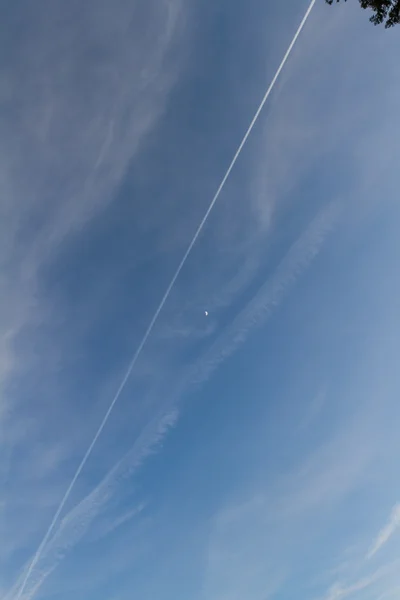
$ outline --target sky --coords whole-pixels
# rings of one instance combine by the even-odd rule
[[[400,148],[398,55],[400,48],[399,31],[373,27],[357,2],[329,6],[317,0],[226,181],[224,177],[310,4],[302,0],[213,0],[73,0],[5,1],[0,35],[0,600],[131,600],[292,600],[390,600],[400,596],[400,372],[399,261],[400,253],[397,162]],[[198,230],[214,198],[214,206]]]

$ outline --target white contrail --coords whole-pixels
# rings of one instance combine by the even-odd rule
[[[45,547],[74,486],[94,448],[118,400],[151,333],[158,317],[198,238],[234,167],[259,117],[261,112],[271,93],[304,27],[315,4],[316,0],[312,0],[265,94],[218,188],[185,253],[177,268],[145,333],[137,349],[100,425],[65,493],[44,537],[32,559],[16,596],[16,600],[20,599],[24,591],[29,578]]]

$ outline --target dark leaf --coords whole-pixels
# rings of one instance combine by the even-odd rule
[[[386,28],[392,27],[400,22],[400,0],[359,0],[360,6],[364,9],[368,9],[372,11],[372,15],[369,20],[375,25],[384,24]],[[325,0],[327,4],[332,5],[335,0]],[[338,3],[340,0],[336,0]]]

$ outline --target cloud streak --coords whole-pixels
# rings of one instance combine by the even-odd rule
[[[340,216],[341,206],[339,202],[332,202],[317,215],[288,251],[276,269],[274,273],[262,286],[258,292],[242,311],[237,316],[229,329],[216,340],[204,358],[190,368],[189,372],[180,384],[178,396],[182,395],[184,390],[204,383],[224,360],[228,358],[245,340],[249,334],[255,327],[263,324],[271,315],[304,271],[308,267],[318,254],[327,236],[334,228]]]
[[[284,257],[274,273],[265,283],[254,297],[240,313],[226,332],[222,334],[206,353],[182,377],[178,385],[169,397],[162,402],[155,415],[143,428],[131,450],[112,468],[102,482],[97,486],[62,519],[49,538],[35,566],[31,572],[32,584],[28,582],[24,596],[26,600],[32,599],[39,588],[73,546],[84,536],[92,522],[105,511],[117,492],[121,483],[136,472],[148,456],[154,452],[178,419],[178,409],[186,393],[201,386],[224,361],[231,356],[244,341],[255,327],[260,327],[271,315],[305,270],[318,254],[328,234],[334,227],[340,214],[340,204],[332,203],[323,209],[314,219],[306,230],[292,246]],[[15,596],[12,594],[7,600],[12,600]]]
[[[180,0],[155,2],[101,0],[97,3],[89,1],[80,12],[74,3],[46,2],[39,7],[25,7],[27,14],[20,44],[10,45],[7,62],[2,65],[1,95],[3,110],[0,120],[1,190],[0,262],[2,269],[0,280],[1,312],[0,374],[3,382],[17,362],[13,355],[13,344],[25,326],[40,323],[49,307],[43,308],[39,281],[43,267],[54,262],[62,244],[68,244],[69,238],[112,202],[117,188],[146,136],[160,117],[180,66],[179,61],[171,61],[171,49],[182,37],[182,5]]]
[[[187,260],[203,229],[205,224],[227,181],[258,119],[260,114],[270,95],[304,27],[315,4],[316,0],[312,0],[272,80],[236,152],[213,198],[190,243],[157,308],[124,376],[96,433],[74,475],[36,552],[35,553],[24,577],[20,588],[16,596],[17,600],[21,598],[29,578],[43,551],[48,541],[80,474],[84,468],[121,394],[125,387],[128,380],[162,310]]]
[[[148,456],[154,452],[167,433],[175,423],[178,415],[176,411],[169,411],[152,419],[143,430],[132,447],[121,460],[117,462],[100,483],[64,516],[47,540],[47,544],[31,572],[25,586],[23,597],[28,600],[34,597],[46,580],[64,558],[70,549],[78,543],[86,533],[90,525],[98,516],[102,514],[115,495],[116,491],[130,475],[140,467]],[[107,535],[126,520],[141,512],[144,504],[141,504],[122,517],[118,517],[104,529],[103,535]],[[4,600],[11,600],[15,598],[26,575],[30,562],[23,573]]]
[[[33,598],[67,552],[87,533],[92,534],[92,530],[88,531],[90,525],[95,519],[96,533],[101,525],[97,520],[107,509],[107,517],[115,505],[115,499],[122,490],[119,486],[119,481],[133,473],[139,468],[148,453],[153,452],[176,421],[178,407],[185,393],[194,389],[206,381],[212,374],[241,344],[254,329],[264,323],[293,287],[297,280],[318,254],[326,237],[335,225],[340,214],[342,203],[332,204],[318,215],[306,229],[259,291],[245,308],[202,356],[183,373],[182,380],[176,381],[176,371],[171,369],[166,377],[168,385],[163,389],[159,382],[161,369],[164,364],[158,354],[160,344],[157,336],[154,336],[154,344],[146,354],[146,365],[149,369],[147,377],[157,371],[156,384],[148,387],[148,398],[156,404],[155,410],[156,416],[140,429],[133,449],[118,462],[99,485],[65,515],[61,515],[31,576],[24,592],[24,597]],[[243,275],[243,269],[238,269],[232,288],[228,290],[227,304],[238,291],[245,289],[247,279]],[[113,143],[113,132],[111,124],[98,153],[97,167],[101,169],[101,164],[108,151],[108,145]],[[118,526],[118,518],[110,519],[110,526],[105,528],[105,532]],[[213,328],[205,333],[210,336],[217,333],[218,315]],[[22,581],[22,576],[8,599],[13,599]],[[277,161],[282,162],[279,152],[272,154],[274,143],[269,153]],[[199,277],[199,288],[208,277]],[[182,294],[176,293],[180,310]],[[173,393],[164,395],[164,390],[168,390],[170,384]],[[178,312],[176,304],[170,308],[172,313]],[[193,341],[190,337],[192,330],[188,327],[186,336]],[[135,373],[144,380],[143,372]],[[157,334],[164,332],[164,323]],[[165,322],[171,323],[168,313]],[[312,143],[313,147],[321,147],[318,143]],[[201,348],[208,342],[203,339]],[[213,292],[219,285],[212,285]],[[208,289],[204,294],[208,301]],[[187,310],[190,319],[193,313]],[[220,299],[216,297],[216,307]],[[173,417],[168,417],[170,410]],[[299,180],[296,176],[291,179]]]
[[[341,600],[342,598],[346,598],[364,590],[370,588],[387,577],[396,572],[400,564],[398,560],[397,560],[376,570],[372,573],[348,585],[344,586],[338,583],[331,587],[331,588],[323,600]]]
[[[76,436],[86,433],[84,424],[65,428],[66,437],[55,442],[49,413],[41,414],[42,398],[34,403],[35,385],[25,394],[19,386],[26,374],[36,376],[30,362],[32,343],[34,360],[43,357],[42,330],[62,319],[62,312],[49,299],[45,272],[48,266],[57,265],[58,256],[73,246],[76,233],[88,227],[88,223],[112,203],[119,186],[147,135],[158,122],[183,62],[175,50],[184,41],[186,8],[180,0],[88,1],[85,5],[45,0],[39,7],[16,5],[18,36],[9,42],[8,35],[15,25],[13,8],[2,21],[0,35],[6,60],[2,61],[0,94],[3,111],[0,117],[1,194],[0,207],[0,388],[1,392],[0,413],[1,428],[0,453],[4,458],[0,471],[1,562],[6,561],[8,573],[15,565],[15,552],[29,545],[40,526],[44,531],[43,514],[49,522],[48,510],[61,496],[59,484],[66,461],[74,456]],[[60,349],[64,342],[58,328],[48,361],[43,361],[52,416],[60,411],[54,430],[63,421],[63,415],[74,418],[51,385],[51,369],[63,370],[69,357]],[[57,451],[58,442],[65,447],[65,456],[60,457]],[[26,450],[22,465],[19,457]],[[71,328],[81,333],[75,323]],[[58,472],[52,479],[49,471]]]
[[[397,503],[393,508],[389,519],[386,525],[382,528],[374,542],[371,547],[367,555],[367,559],[370,559],[376,555],[382,548],[392,537],[400,526],[400,503]]]

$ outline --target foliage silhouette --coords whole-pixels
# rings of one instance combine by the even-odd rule
[[[384,24],[386,29],[392,27],[400,22],[400,0],[358,0],[360,5],[364,9],[368,9],[372,10],[373,14],[369,20],[375,25]],[[325,0],[329,5],[333,4],[335,0]],[[338,3],[340,0],[336,0]]]

